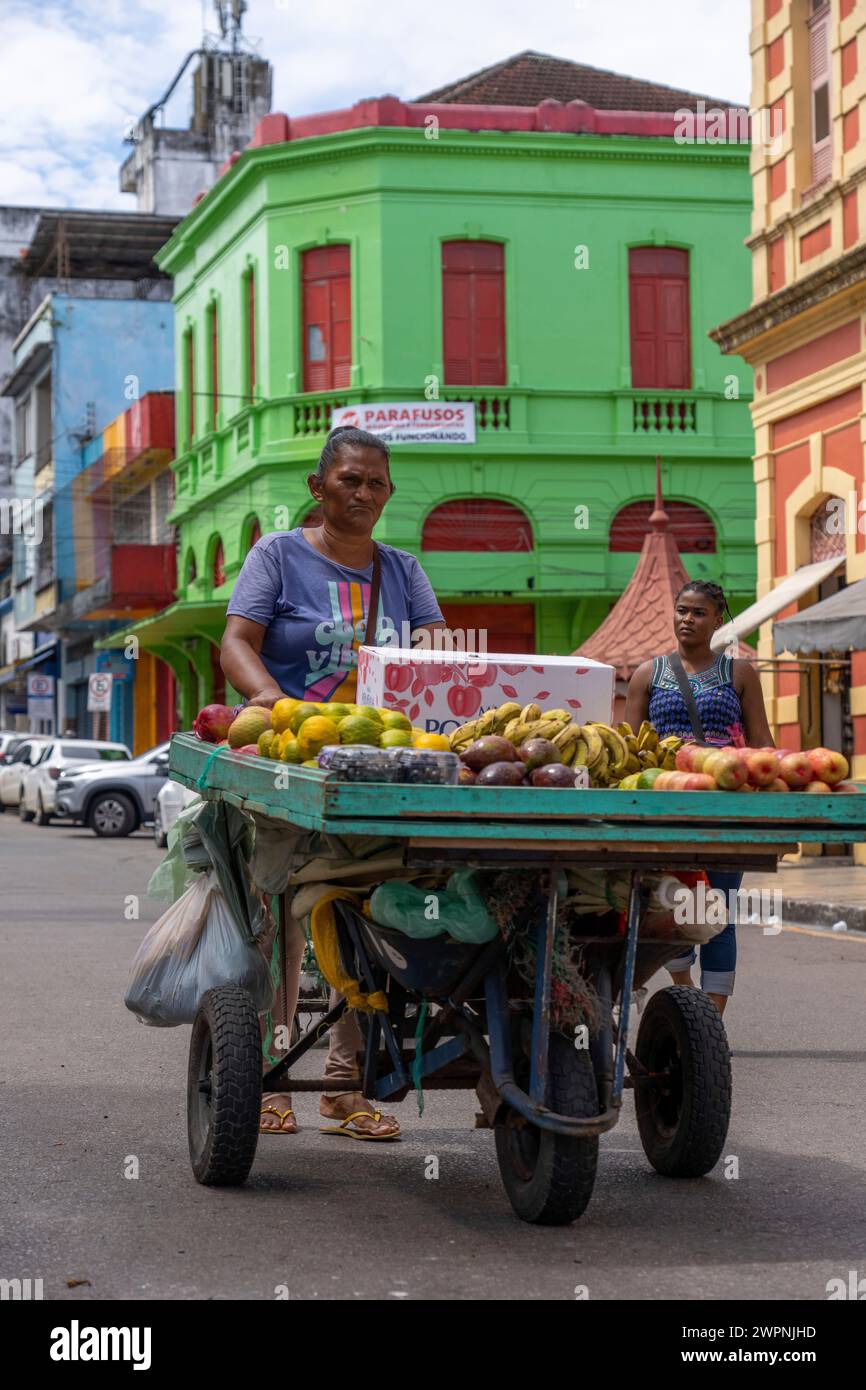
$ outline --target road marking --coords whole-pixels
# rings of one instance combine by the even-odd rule
[[[832,939],[838,941],[851,941],[858,940],[862,943],[866,942],[866,933],[855,930],[850,930],[843,932],[833,932],[831,928],[817,929],[783,924],[780,930],[794,933]]]

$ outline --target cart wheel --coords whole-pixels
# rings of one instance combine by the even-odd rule
[[[187,1111],[190,1159],[197,1182],[210,1186],[229,1186],[242,1184],[249,1174],[256,1152],[260,1118],[262,1065],[259,1022],[251,996],[238,986],[222,986],[208,991],[203,997],[193,1025],[189,1057]]]
[[[575,1139],[540,1130],[508,1106],[495,1123],[496,1152],[502,1180],[515,1213],[524,1221],[545,1225],[567,1225],[577,1219],[588,1205],[594,1186],[598,1153],[598,1137]],[[598,1114],[597,1086],[589,1055],[558,1034],[552,1034],[549,1043],[547,1105],[560,1114],[587,1118]],[[529,1060],[523,1048],[514,1058],[515,1078],[522,1089],[528,1090]]]
[[[638,1061],[652,1073],[661,1074],[655,1085],[635,1087],[637,1121],[642,1145],[651,1165],[661,1174],[674,1177],[701,1177],[712,1169],[722,1154],[730,1119],[732,1089],[729,1047],[722,1020],[712,1000],[698,990],[672,985],[652,995],[641,1021],[635,1049]]]

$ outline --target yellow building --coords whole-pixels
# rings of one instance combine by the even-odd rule
[[[780,651],[784,628],[777,631],[774,653],[773,621],[790,617],[866,576],[866,507],[863,500],[864,388],[866,357],[866,0],[752,0],[752,175],[754,199],[752,228],[753,300],[750,308],[711,333],[724,352],[740,354],[754,369],[755,480],[757,497],[758,602],[732,625],[738,635],[760,628],[758,649],[770,721],[781,747],[840,747],[853,762],[853,776],[866,779],[866,651]]]

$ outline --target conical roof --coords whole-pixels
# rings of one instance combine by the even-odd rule
[[[671,650],[674,645],[674,611],[676,595],[690,578],[682,562],[675,540],[668,530],[668,515],[664,509],[661,491],[660,460],[656,459],[656,502],[638,562],[630,582],[602,624],[574,653],[615,667],[619,678],[627,681],[642,662]]]

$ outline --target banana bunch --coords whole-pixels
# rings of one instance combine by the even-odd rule
[[[617,731],[624,739],[630,754],[628,771],[620,773],[620,778],[650,768],[661,768],[667,771],[676,769],[676,752],[682,745],[683,740],[676,736],[670,736],[660,740],[657,732],[650,721],[644,720],[636,735],[627,722],[620,723],[617,727]]]
[[[645,720],[636,734],[626,721],[615,726],[595,721],[584,725],[575,724],[569,711],[562,709],[542,710],[536,702],[521,707],[515,702],[507,702],[456,729],[450,736],[450,748],[459,754],[478,738],[493,734],[507,738],[516,748],[532,738],[545,738],[555,745],[564,764],[571,766],[587,766],[592,786],[613,786],[626,777],[650,767],[675,769],[675,754],[683,741],[675,736],[660,740],[652,722]]]

